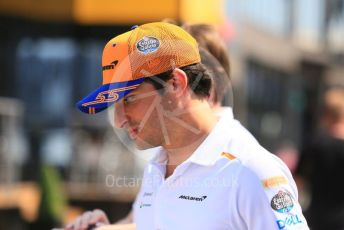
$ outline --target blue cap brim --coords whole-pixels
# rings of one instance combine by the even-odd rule
[[[113,104],[121,99],[126,95],[139,86],[144,80],[144,77],[139,79],[130,81],[123,82],[111,83],[103,85],[81,100],[77,104],[78,109],[83,112],[89,114],[95,114],[104,110]]]

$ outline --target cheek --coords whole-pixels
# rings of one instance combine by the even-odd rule
[[[131,124],[136,126],[140,126],[142,130],[140,131],[142,131],[156,122],[158,122],[157,109],[152,103],[144,103],[146,104],[140,103],[135,104],[137,105],[128,106],[128,109],[126,110],[128,115],[128,119]]]
[[[134,102],[133,102],[126,105],[125,107],[125,111],[128,116],[135,117],[139,117],[144,116],[144,115],[147,111],[149,107],[149,104],[145,103],[141,103],[141,101],[139,100]]]
[[[163,111],[168,112],[173,112],[177,110],[180,106],[177,105],[179,105],[175,98],[174,98],[170,96],[164,96],[161,101],[161,106],[160,106]]]
[[[147,120],[142,120],[141,122],[143,126],[143,129],[149,132],[157,132],[159,127],[160,127],[160,121],[158,113],[159,112],[156,108],[148,114],[146,112],[147,116],[144,118]],[[163,117],[163,114],[160,115]]]

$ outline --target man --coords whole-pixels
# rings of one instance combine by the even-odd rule
[[[216,58],[198,43],[201,60],[201,63],[204,65],[211,76],[212,82],[211,86],[210,95],[207,99],[213,111],[219,116],[228,116],[233,117],[232,107],[227,106],[221,106],[221,102],[223,102],[225,97],[228,98],[232,98],[231,86],[229,77],[225,71],[224,68]],[[133,214],[131,210],[128,215],[124,218],[116,222],[116,224],[124,224],[133,223]],[[150,156],[154,156],[156,148],[148,149]],[[208,43],[212,43],[216,42],[216,40],[208,41]],[[189,28],[194,28],[191,24]],[[198,42],[197,38],[194,39]],[[230,101],[226,103],[231,103]]]
[[[144,149],[161,146],[159,152],[146,167],[141,190],[134,205],[134,221],[139,229],[308,229],[307,224],[297,200],[297,189],[288,168],[278,159],[261,147],[253,137],[231,116],[223,116],[218,120],[207,100],[210,95],[211,78],[201,63],[196,41],[180,27],[166,23],[149,23],[136,28],[109,41],[103,52],[103,86],[77,104],[82,111],[92,114],[103,110],[115,102],[115,123],[118,128],[124,128],[128,130],[129,135],[139,149]],[[105,215],[97,210],[85,214],[65,229],[85,229],[92,224],[109,224]]]

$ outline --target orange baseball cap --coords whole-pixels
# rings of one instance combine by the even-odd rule
[[[102,58],[103,84],[89,95],[77,103],[77,107],[83,112],[90,114],[95,114],[105,109],[121,99],[130,92],[135,89],[148,77],[152,77],[156,75],[176,68],[201,62],[197,43],[195,39],[183,29],[175,25],[162,22],[156,22],[137,26],[131,30],[112,39],[105,45]]]

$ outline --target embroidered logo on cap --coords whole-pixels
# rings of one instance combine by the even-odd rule
[[[154,37],[145,36],[145,37],[138,41],[136,46],[139,51],[144,54],[147,54],[152,53],[159,49],[160,45],[160,43],[158,39]]]
[[[116,60],[112,62],[111,63],[110,65],[106,65],[102,67],[103,72],[105,70],[115,69],[113,68],[118,64],[118,60]]]

